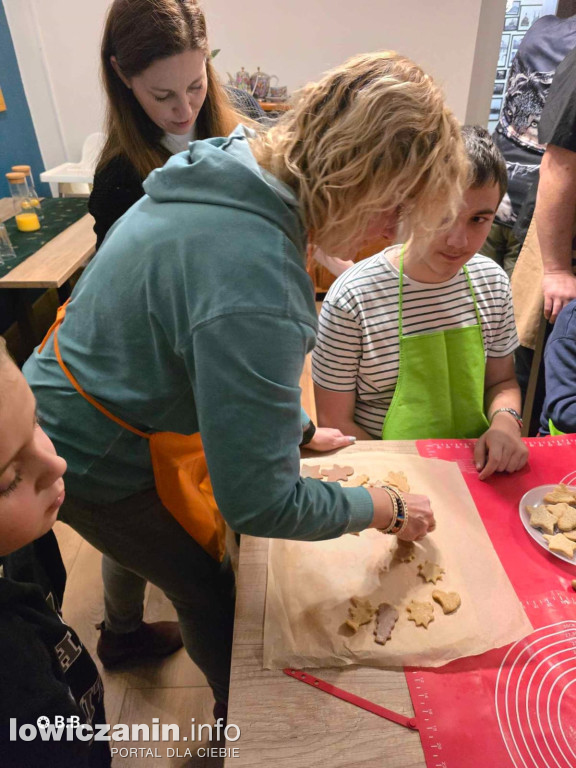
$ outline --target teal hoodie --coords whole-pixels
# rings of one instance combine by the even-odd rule
[[[305,357],[315,344],[316,316],[313,293],[304,262],[306,236],[292,191],[256,164],[241,126],[229,137],[193,142],[189,151],[173,156],[163,168],[154,171],[144,183],[145,196],[116,223],[73,292],[59,336],[62,357],[83,388],[116,415],[142,431],[201,432],[217,504],[233,530],[254,535],[315,540],[364,529],[373,518],[372,500],[365,488],[348,489],[299,476],[299,443],[302,436],[299,381]],[[57,363],[51,339],[41,354],[36,350],[23,369],[35,394],[43,426],[68,464],[67,487],[71,495],[98,503],[113,502],[154,486],[148,442],[107,419],[72,388]]]

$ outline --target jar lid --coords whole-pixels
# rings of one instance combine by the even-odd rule
[[[25,181],[25,174],[20,172],[8,172],[10,173],[6,173],[6,179],[11,182],[21,182]]]
[[[29,165],[16,165],[12,166],[12,172],[17,172],[25,174],[29,174],[31,170],[31,166]]]

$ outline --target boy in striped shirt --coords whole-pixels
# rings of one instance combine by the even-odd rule
[[[482,480],[496,471],[514,472],[526,464],[527,450],[520,438],[520,391],[514,374],[513,355],[517,339],[508,277],[496,263],[478,253],[488,233],[507,184],[506,165],[485,128],[464,126],[462,134],[471,164],[471,180],[455,223],[426,240],[409,239],[405,245],[395,245],[347,270],[332,286],[322,306],[317,345],[313,353],[313,374],[319,425],[330,425],[360,439],[478,438],[474,459]]]

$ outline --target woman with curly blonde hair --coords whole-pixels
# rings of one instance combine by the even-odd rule
[[[226,703],[233,616],[233,582],[226,558],[220,563],[170,515],[157,493],[147,433],[200,434],[217,506],[232,530],[252,535],[317,540],[374,527],[408,540],[421,539],[436,525],[427,498],[410,494],[395,505],[393,489],[348,488],[299,476],[300,445],[303,441],[299,381],[305,357],[314,345],[317,322],[313,290],[304,266],[308,236],[330,252],[349,253],[364,241],[393,232],[401,217],[415,230],[435,229],[445,216],[456,213],[467,172],[458,126],[431,79],[410,60],[391,52],[357,56],[304,88],[291,112],[265,136],[250,135],[241,125],[227,137],[193,142],[188,153],[175,155],[144,182],[145,195],[112,231],[74,291],[58,333],[59,356],[52,340],[25,365],[45,428],[68,463],[68,496],[60,516],[93,544],[134,574],[134,596],[126,586],[111,608],[126,615],[145,578],[161,587],[175,604],[187,650],[206,675],[218,702]],[[142,617],[131,612],[123,630],[133,633]],[[61,361],[76,379],[77,389],[61,368]]]

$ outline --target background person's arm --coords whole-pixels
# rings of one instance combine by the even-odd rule
[[[560,310],[576,296],[576,280],[572,267],[572,248],[573,228],[576,215],[576,152],[549,144],[543,157],[540,169],[540,177],[535,212],[535,217],[544,270],[543,282],[544,304],[544,313],[549,322],[554,322]]]

